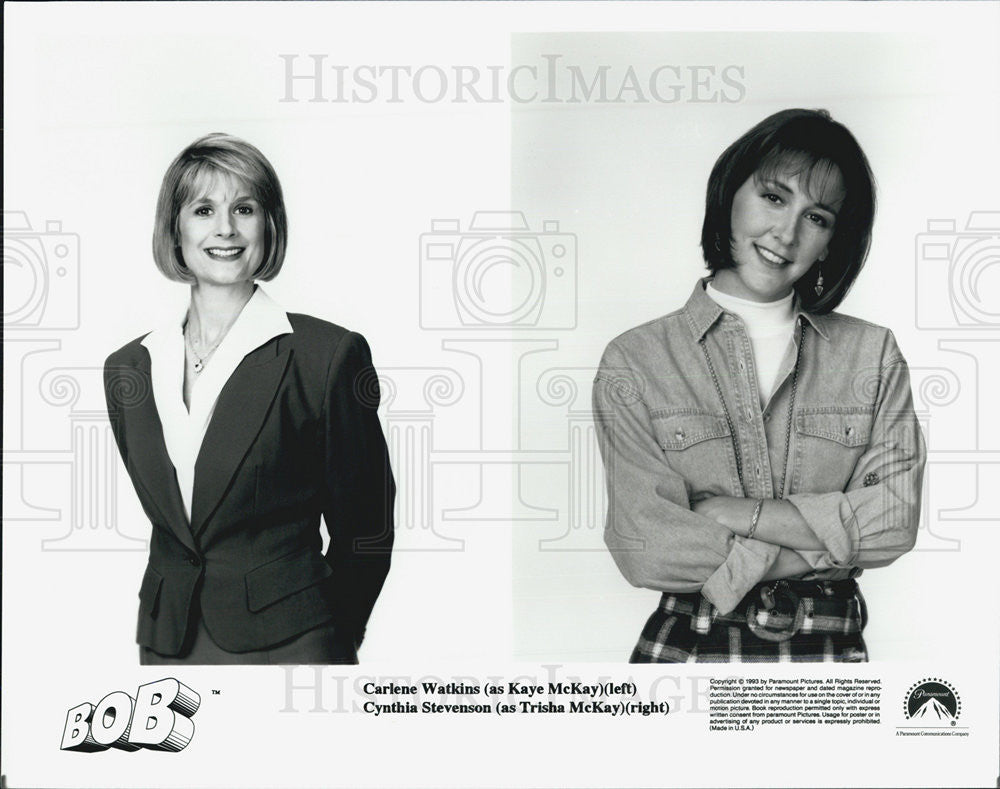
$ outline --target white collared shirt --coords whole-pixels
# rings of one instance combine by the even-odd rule
[[[223,340],[193,383],[189,410],[183,402],[183,386],[185,363],[185,345],[183,329],[187,313],[148,334],[142,341],[151,356],[151,373],[154,401],[161,421],[166,449],[176,471],[177,479],[187,516],[190,522],[193,496],[195,464],[221,391],[245,356],[279,335],[293,332],[286,313],[258,286]]]

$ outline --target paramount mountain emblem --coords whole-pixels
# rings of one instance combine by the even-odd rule
[[[939,678],[927,678],[911,686],[904,705],[905,716],[918,725],[935,726],[942,725],[954,727],[961,712],[961,701],[953,686]]]
[[[914,719],[930,719],[940,721],[942,720],[947,721],[954,720],[954,715],[940,702],[935,698],[931,698],[922,704],[911,717]]]

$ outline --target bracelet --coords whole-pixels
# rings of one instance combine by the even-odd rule
[[[746,536],[747,539],[752,539],[757,528],[763,504],[763,499],[758,499],[752,515],[750,528]]]

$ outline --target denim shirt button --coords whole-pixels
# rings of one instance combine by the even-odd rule
[[[853,426],[847,426],[845,429],[845,434],[846,436],[850,436],[853,434],[854,430]]]
[[[679,429],[675,432],[675,437],[678,441],[683,440],[685,435],[683,430]]]

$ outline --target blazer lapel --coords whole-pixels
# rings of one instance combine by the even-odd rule
[[[191,531],[196,535],[204,528],[224,496],[232,479],[260,431],[271,406],[291,357],[291,348],[278,352],[278,343],[272,342],[247,356],[237,368],[221,391],[196,461],[192,509]]]
[[[147,383],[149,390],[136,405],[123,409],[128,456],[150,499],[160,511],[163,521],[183,544],[194,552],[196,547],[188,522],[177,481],[175,469],[169,457],[164,440],[161,420],[157,411],[151,385]],[[147,382],[151,381],[150,374],[150,359],[147,352],[137,369]]]

